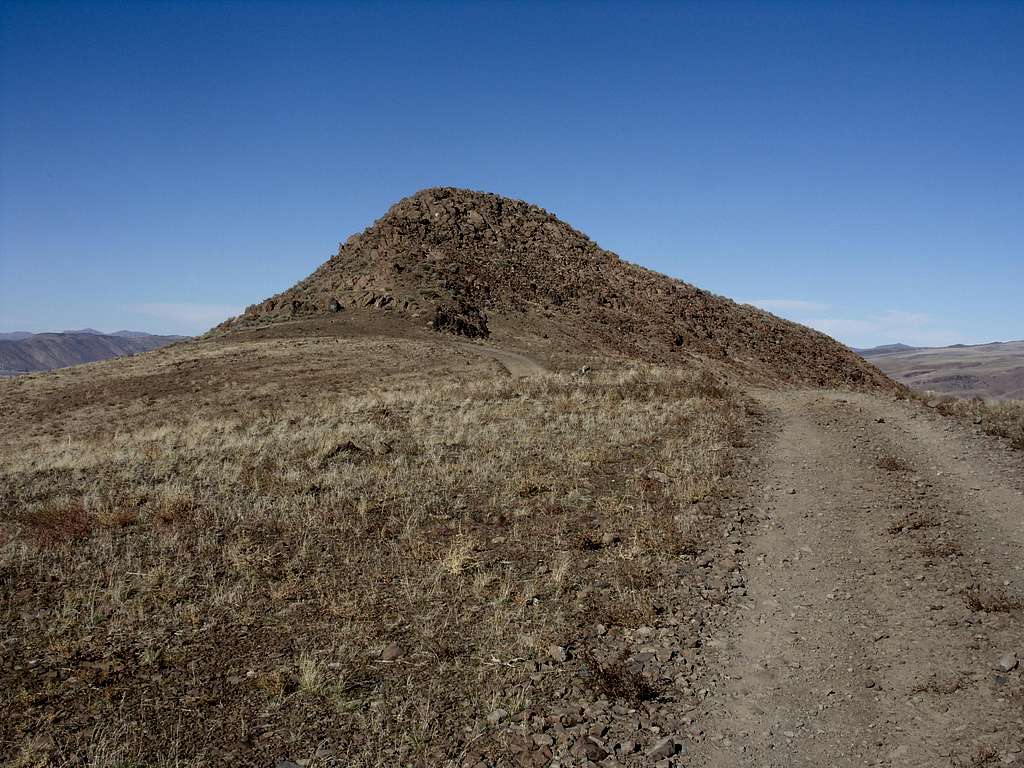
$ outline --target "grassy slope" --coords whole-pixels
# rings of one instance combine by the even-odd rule
[[[927,404],[945,415],[972,420],[976,424],[987,434],[1009,439],[1012,447],[1024,451],[1024,400],[987,401],[980,398],[963,398],[932,392],[910,392],[910,396]]]
[[[505,749],[485,717],[496,710],[545,709],[567,685],[573,690],[599,683],[582,668],[551,668],[548,647],[578,644],[599,623],[612,634],[671,617],[700,626],[700,608],[689,607],[677,567],[720,537],[718,511],[745,416],[740,396],[699,372],[617,364],[590,375],[552,374],[516,381],[489,363],[458,358],[446,368],[426,343],[352,339],[188,345],[144,358],[32,378],[4,391],[5,435],[26,435],[2,449],[0,561],[3,666],[0,670],[0,755],[17,765],[269,763],[283,756],[312,758],[318,749],[346,758],[346,765],[438,764]],[[375,387],[339,378],[338,370],[362,370]],[[380,652],[395,643],[404,655],[386,662]]]

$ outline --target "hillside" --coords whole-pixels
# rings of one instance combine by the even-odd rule
[[[865,349],[854,349],[857,353],[866,358],[870,358],[875,356],[892,353],[910,351],[918,348],[900,343],[882,345]]]
[[[78,331],[33,334],[20,332],[8,334],[9,338],[0,338],[0,375],[12,375],[18,373],[47,370],[103,360],[152,350],[186,338],[179,336],[164,336],[125,331],[107,335],[90,329]]]
[[[1003,400],[1024,399],[1024,340],[976,345],[959,345],[917,348],[904,345],[892,345],[859,351],[866,359],[897,381],[915,389],[967,397],[979,397]]]
[[[695,355],[720,360],[755,377],[806,384],[864,387],[889,386],[887,379],[856,355],[823,334],[624,261],[540,207],[490,194],[449,188],[431,188],[398,202],[378,221],[340,246],[337,254],[297,285],[248,309],[216,330],[223,332],[355,310],[392,313],[458,335],[506,343],[514,331],[538,339],[562,339],[566,347],[602,350],[660,363],[682,363]]]
[[[0,763],[17,766],[234,765],[323,768],[549,768],[895,764],[904,744],[928,764],[976,765],[976,733],[999,755],[1019,754],[1019,637],[1022,458],[1018,413],[949,421],[828,337],[621,261],[538,208],[477,193],[431,190],[401,203],[306,280],[204,336],[146,353],[0,380],[0,713]],[[993,659],[1012,671],[993,679]]]

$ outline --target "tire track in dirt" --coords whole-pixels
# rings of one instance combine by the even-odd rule
[[[514,378],[519,378],[547,372],[546,368],[537,360],[521,352],[469,343],[455,342],[454,346],[494,360],[500,365]]]
[[[1011,600],[1024,598],[1020,529],[1024,519],[1021,480],[978,447],[965,446],[963,437],[905,403],[885,398],[815,391],[758,394],[781,426],[769,458],[763,529],[751,540],[744,572],[749,594],[730,630],[708,649],[723,679],[703,704],[706,736],[702,757],[711,766],[977,765],[1024,762],[1024,702],[1020,668],[998,670],[1000,657],[1024,656],[1021,611],[979,610],[965,599],[973,588]],[[889,471],[878,465],[885,455],[901,459],[908,469]]]

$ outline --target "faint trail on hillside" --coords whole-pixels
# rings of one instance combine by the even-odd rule
[[[723,677],[720,686],[704,701],[705,763],[712,766],[912,766],[977,765],[1022,759],[1024,706],[1012,693],[1024,691],[1020,668],[1002,672],[997,665],[1024,654],[1021,611],[985,612],[970,608],[964,593],[973,586],[1015,599],[1023,599],[1024,479],[980,437],[975,445],[961,428],[892,398],[831,392],[759,393],[780,426],[776,442],[770,451],[761,530],[749,543],[744,570],[748,595],[733,627],[709,653]],[[910,469],[890,471],[878,466],[882,456],[896,457]]]
[[[455,342],[455,346],[495,360],[515,378],[519,378],[547,372],[547,368],[543,366],[540,362],[524,353],[464,342]]]

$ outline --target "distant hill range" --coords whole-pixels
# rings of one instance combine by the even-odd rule
[[[945,347],[914,347],[903,344],[892,344],[856,351],[892,378],[918,390],[927,390],[967,397],[975,396],[998,399],[1024,399],[1024,340],[976,345],[957,344]]]
[[[155,349],[189,337],[169,335],[155,335],[142,332],[122,330],[111,334],[106,334],[91,328],[54,333],[34,333],[19,331],[0,334],[0,375],[5,377],[31,372],[42,371],[133,354]]]

